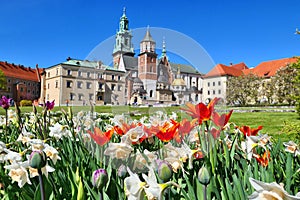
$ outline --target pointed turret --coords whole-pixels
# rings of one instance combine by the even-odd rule
[[[132,41],[132,34],[130,30],[129,29],[129,21],[126,15],[126,10],[124,7],[123,12],[123,14],[120,19],[119,28],[119,29],[116,35],[116,40],[115,45],[113,51],[113,63],[114,67],[118,67],[119,65],[120,57],[121,55],[134,56],[134,51]]]

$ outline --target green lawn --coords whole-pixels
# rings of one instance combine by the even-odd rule
[[[289,140],[289,136],[282,134],[281,130],[286,122],[290,122],[300,124],[300,120],[298,114],[294,112],[241,112],[234,111],[231,117],[230,122],[234,122],[237,126],[241,126],[246,125],[254,128],[261,125],[263,126],[262,133],[266,133],[273,136],[277,139],[279,137],[285,140]],[[176,112],[180,118],[187,117],[184,112],[180,111],[180,107],[141,107],[119,106],[95,106],[95,111],[100,113],[129,114],[139,114],[148,116],[157,111],[162,111],[167,113]],[[88,111],[92,109],[88,106],[77,106],[75,107],[71,107],[73,112],[76,113],[82,110]],[[22,113],[32,111],[32,107],[22,107],[21,110]],[[63,106],[64,107],[55,107],[54,111],[60,110],[62,109],[67,110],[67,107]],[[0,109],[0,114],[4,115],[4,109]],[[225,108],[226,112],[230,110],[230,108]],[[43,108],[38,108],[39,113]],[[140,118],[140,116],[137,116],[133,118]],[[258,109],[263,110],[262,107]]]

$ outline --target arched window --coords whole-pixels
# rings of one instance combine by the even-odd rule
[[[153,95],[153,90],[150,90],[150,99]]]

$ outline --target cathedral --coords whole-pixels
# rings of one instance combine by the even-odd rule
[[[197,103],[202,100],[202,74],[193,67],[189,65],[175,63],[169,62],[165,43],[163,40],[163,48],[160,57],[156,52],[156,42],[151,35],[149,26],[147,29],[144,38],[141,38],[139,52],[139,53],[135,58],[135,53],[132,42],[132,38],[133,36],[129,28],[129,22],[124,8],[119,24],[119,29],[116,35],[115,43],[113,51],[113,64],[114,68],[125,72],[125,88],[124,93],[127,104],[133,105],[174,104],[182,104],[188,101]]]

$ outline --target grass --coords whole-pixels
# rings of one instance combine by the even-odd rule
[[[294,112],[237,112],[234,111],[231,117],[230,122],[234,123],[238,126],[246,125],[255,128],[260,125],[263,125],[262,133],[266,133],[273,136],[276,139],[280,138],[284,140],[290,140],[289,136],[285,135],[281,132],[286,122],[300,124],[300,120],[298,114]],[[129,114],[136,115],[137,113],[141,115],[132,118],[137,119],[144,115],[148,116],[158,111],[162,111],[168,113],[176,112],[179,118],[188,117],[184,112],[180,111],[180,107],[142,107],[120,106],[95,106],[95,111],[100,113]],[[87,111],[92,109],[88,106],[77,106],[72,108],[72,112],[76,113],[82,110]],[[32,111],[32,107],[22,107],[21,112],[23,113]],[[55,107],[53,111],[57,111],[62,109],[67,110],[67,107],[63,106],[64,107]],[[0,114],[4,116],[4,109],[0,109]],[[225,112],[227,112],[231,109],[226,107]],[[43,108],[38,108],[39,113]],[[254,110],[257,108],[251,108]],[[263,108],[258,108],[261,110]],[[268,109],[264,110],[268,111]]]

